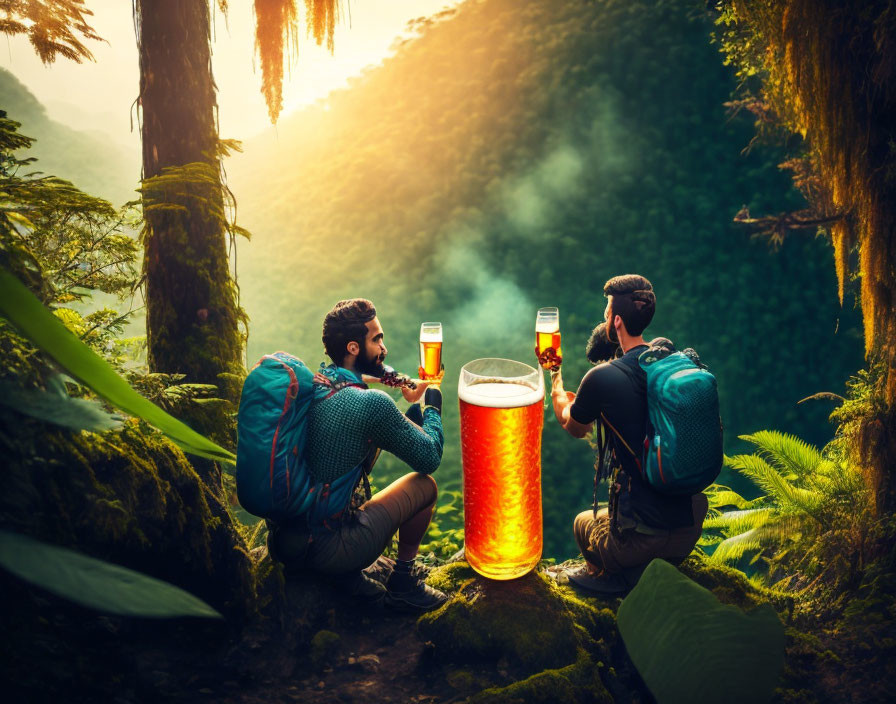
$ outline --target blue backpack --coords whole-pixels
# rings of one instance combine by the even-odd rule
[[[654,489],[663,493],[679,495],[692,495],[704,490],[716,480],[723,464],[722,431],[716,380],[692,349],[678,352],[666,340],[660,339],[639,355],[638,362],[646,374],[648,421],[642,457],[638,457],[610,425],[634,457],[643,476]]]
[[[306,441],[308,409],[315,400],[326,397],[347,386],[363,386],[335,375],[331,368],[321,369],[322,375],[317,376],[299,359],[285,352],[278,352],[263,357],[250,372],[244,382],[238,413],[238,436],[236,474],[238,499],[243,508],[251,514],[276,521],[291,521],[307,514],[310,521],[322,522],[330,516],[330,504],[334,494],[338,494],[337,504],[344,498],[350,499],[359,474],[351,471],[339,479],[340,486],[334,492],[329,484],[315,483],[307,468],[304,450]],[[342,484],[351,485],[346,492]],[[340,504],[338,514],[346,507]]]

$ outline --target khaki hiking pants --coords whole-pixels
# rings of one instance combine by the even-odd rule
[[[305,569],[325,574],[336,575],[358,571],[372,564],[384,551],[400,527],[425,509],[434,507],[437,497],[436,483],[430,475],[413,472],[399,478],[355,510],[348,513],[338,530],[317,535],[308,544],[308,534],[284,528],[277,530],[271,537],[276,558],[290,569]]]
[[[694,548],[701,534],[703,522],[708,510],[708,499],[701,493],[693,496],[692,502],[694,525],[666,531],[653,531],[649,534],[640,532],[636,529],[629,529],[617,536],[610,529],[610,523],[607,508],[599,510],[595,519],[592,510],[584,511],[577,516],[574,522],[575,538],[585,560],[598,572],[616,573],[628,568],[646,564],[655,558],[663,558],[675,563],[683,561]]]

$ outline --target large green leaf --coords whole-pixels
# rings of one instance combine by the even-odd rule
[[[784,629],[773,608],[765,603],[747,614],[733,606],[721,604],[712,593],[681,574],[674,566],[656,558],[648,566],[637,585],[619,607],[617,617],[619,629],[631,659],[659,704],[711,701],[754,704],[769,700],[778,681],[783,662]]]
[[[26,389],[12,382],[0,382],[0,405],[8,406],[23,414],[48,422],[75,430],[85,430],[100,432],[120,426],[120,418],[107,412],[99,402],[92,400],[73,398],[66,395],[38,389]]]
[[[81,554],[68,549],[50,545],[20,534],[0,530],[0,565],[22,579],[65,599],[103,612],[127,616],[158,618],[189,616],[211,618],[222,618],[221,614],[202,600],[171,584],[116,565]]]
[[[234,455],[190,428],[136,392],[116,371],[110,364],[100,357],[74,335],[14,276],[0,267],[0,313],[9,320],[40,349],[54,359],[73,376],[117,408],[142,419],[159,429],[186,452],[232,464],[236,461]]]

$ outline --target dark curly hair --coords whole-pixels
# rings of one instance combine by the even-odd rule
[[[602,322],[592,330],[591,336],[586,345],[585,352],[587,358],[591,364],[597,364],[614,358],[619,347],[617,342],[610,341],[607,335],[607,322]]]
[[[651,283],[643,276],[632,274],[628,274],[614,277],[607,281],[604,287],[604,295],[611,298],[611,315],[620,315],[629,335],[638,336],[647,328],[655,313],[656,297]]]
[[[344,358],[347,353],[346,347],[349,342],[355,341],[363,348],[367,332],[366,323],[376,318],[376,310],[372,302],[366,299],[357,298],[339,301],[326,316],[323,322],[322,340],[326,353],[336,365],[342,365]]]

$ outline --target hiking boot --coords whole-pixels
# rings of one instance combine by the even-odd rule
[[[350,597],[364,603],[376,604],[381,602],[386,594],[386,588],[383,583],[372,578],[363,572],[359,571],[333,578],[332,583],[335,590],[344,596]]]
[[[421,577],[393,573],[386,585],[387,589],[384,605],[397,611],[414,612],[426,612],[437,608],[448,600],[448,596],[442,592],[426,584]]]
[[[583,566],[566,573],[570,584],[575,587],[597,596],[609,597],[622,596],[630,589],[620,574],[607,573],[600,575],[592,574]]]
[[[623,597],[629,593],[637,583],[646,566],[641,565],[624,569],[620,572],[616,573],[592,574],[584,564],[580,568],[564,571],[565,575],[572,586],[598,596],[609,597]]]
[[[381,555],[375,562],[362,570],[363,574],[385,585],[392,573],[395,567],[395,560]]]

